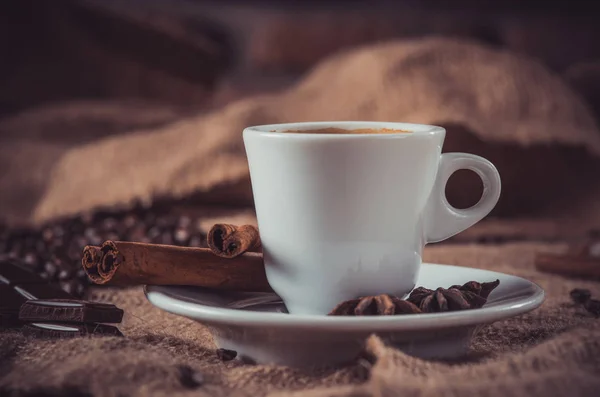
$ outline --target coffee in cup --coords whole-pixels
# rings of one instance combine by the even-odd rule
[[[332,127],[326,127],[328,128],[306,129],[299,130],[295,129],[278,131],[280,132],[289,133],[322,134],[384,134],[407,133],[411,132],[407,130],[394,129],[388,128],[367,128],[347,129]],[[272,132],[278,132],[277,130]]]

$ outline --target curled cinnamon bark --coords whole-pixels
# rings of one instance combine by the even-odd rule
[[[89,269],[93,267],[97,262],[101,260],[102,256],[102,252],[99,247],[91,246],[85,246],[82,260],[82,264],[85,269]]]
[[[82,265],[91,281],[97,284],[128,286],[139,285],[184,285],[231,290],[261,292],[273,292],[267,281],[261,253],[246,253],[233,260],[215,256],[209,249],[117,241],[106,241],[101,247],[93,246],[86,246],[83,252]]]
[[[549,273],[552,273],[568,277],[592,279],[600,280],[600,259],[584,255],[562,254],[540,252],[535,255],[535,265],[538,270]]]
[[[98,270],[99,275],[104,279],[108,279],[112,277],[116,271],[123,262],[123,257],[114,242],[110,241],[106,241],[101,247],[100,251],[102,255],[101,259],[99,263]]]
[[[248,251],[254,251],[261,247],[261,242],[258,230],[255,226],[249,225],[238,226],[229,224],[215,224],[210,230],[207,237],[207,242],[210,249],[214,254],[224,258],[234,258]]]

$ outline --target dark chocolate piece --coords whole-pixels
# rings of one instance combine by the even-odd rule
[[[69,294],[63,290],[58,286],[46,283],[42,284],[18,284],[13,287],[17,292],[29,300],[40,299],[73,299],[73,296]]]
[[[19,284],[26,284],[45,283],[46,281],[36,274],[16,264],[10,260],[4,260],[0,262],[0,284],[14,285]]]
[[[22,305],[19,315],[19,320],[28,322],[39,321],[78,323],[121,323],[123,315],[123,311],[115,306],[116,305],[76,300],[50,299],[52,300],[31,300]]]
[[[21,305],[27,300],[19,294],[11,287],[5,284],[0,284],[0,327],[8,327],[18,325],[19,321],[19,312]]]
[[[121,332],[114,326],[102,324],[83,324],[63,323],[57,322],[55,323],[29,323],[23,326],[23,333],[27,335],[48,338],[68,338],[92,335],[115,336],[123,336]]]

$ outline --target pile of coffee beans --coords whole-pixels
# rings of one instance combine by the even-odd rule
[[[0,259],[10,259],[33,271],[52,283],[57,283],[65,291],[79,298],[84,294],[89,281],[81,266],[81,252],[86,245],[100,245],[106,240],[116,240],[198,247],[206,247],[206,236],[201,233],[197,225],[197,219],[191,216],[173,213],[168,207],[135,205],[131,210],[117,211],[104,210],[54,222],[43,226],[38,229],[12,229],[0,224]]]

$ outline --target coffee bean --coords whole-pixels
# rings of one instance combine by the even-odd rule
[[[0,221],[0,257],[21,259],[24,265],[51,281],[58,280],[63,288],[73,294],[83,295],[90,282],[85,272],[81,267],[81,255],[85,245],[100,245],[106,240],[117,240],[174,244],[181,246],[206,247],[206,236],[200,232],[197,218],[186,214],[173,215],[168,205],[138,201],[129,211],[106,209],[85,213],[66,219],[49,223],[38,229],[27,228],[19,229],[9,228]]]
[[[584,308],[590,313],[596,316],[600,316],[600,300],[594,299],[588,299],[584,304]]]
[[[9,252],[9,256],[13,257],[18,258],[22,257],[24,253],[24,247],[21,241],[12,239],[14,240],[10,243]]]
[[[122,222],[122,226],[124,226],[127,230],[131,229],[138,224],[140,220],[134,215],[132,214],[128,214],[130,215],[125,216]]]
[[[78,266],[75,273],[75,277],[79,278],[83,277],[87,277],[86,274],[85,269],[81,268],[83,267]]]
[[[574,303],[583,304],[591,298],[591,294],[590,290],[577,288],[570,291],[570,296]]]
[[[44,265],[43,271],[46,273],[49,279],[54,279],[58,272],[58,268],[56,264],[52,261],[47,261]]]
[[[66,250],[66,243],[64,239],[62,238],[54,238],[51,242],[47,243],[46,248],[50,251],[54,253],[55,252]]]
[[[28,252],[23,255],[23,260],[22,260],[24,264],[25,265],[29,268],[35,269],[41,266],[42,262],[41,258],[34,252]]]
[[[192,218],[188,216],[184,215],[180,216],[177,222],[177,226],[181,228],[190,228],[192,224]]]
[[[113,218],[118,216],[119,212],[118,210],[114,210],[109,208],[102,208],[104,209],[99,209],[95,211],[93,215],[92,222],[90,223],[97,224],[101,224],[105,219],[109,218]]]
[[[53,257],[54,262],[58,268],[58,270],[67,269],[72,269],[76,267],[79,267],[80,263],[80,259],[75,261],[71,259],[65,254],[60,254]]]
[[[72,278],[73,273],[73,269],[67,268],[62,268],[58,273],[58,277],[57,275],[58,280],[62,281],[69,280]]]
[[[96,229],[90,226],[89,226],[84,229],[84,231],[83,236],[88,240],[91,238],[95,237],[97,234],[97,233]]]
[[[36,243],[34,249],[39,256],[42,257],[47,256],[47,252],[48,250],[46,242],[40,237],[40,239],[36,241]]]
[[[101,238],[96,229],[91,227],[87,227],[84,232],[84,237],[89,245],[101,245],[103,242],[102,238]]]
[[[88,245],[100,246],[104,242],[101,236],[97,235],[94,236],[88,240]]]
[[[160,234],[158,241],[158,244],[171,245],[173,245],[174,241],[173,240],[173,235],[171,232],[167,231]]]
[[[73,295],[79,298],[83,297],[83,296],[85,292],[87,283],[85,283],[85,284],[80,281],[77,281],[75,285],[75,290],[73,293]]]
[[[176,218],[172,216],[161,216],[159,217],[158,217],[155,223],[157,227],[158,227],[164,230],[174,228],[177,222],[177,218]]]
[[[127,240],[129,241],[138,242],[142,242],[143,239],[147,239],[146,231],[144,225],[135,225],[132,229],[130,229],[127,235]]]
[[[157,241],[162,233],[160,228],[156,226],[154,226],[147,230],[146,236],[153,242],[157,242]]]
[[[49,243],[53,241],[54,239],[54,233],[52,228],[48,227],[42,231],[42,237],[44,241]]]
[[[188,244],[189,247],[203,247],[205,243],[206,239],[200,234],[198,233],[194,233],[190,238]]]
[[[67,254],[68,258],[74,261],[80,260],[84,248],[88,243],[86,239],[83,236],[77,235],[73,236],[69,242],[66,254]]]
[[[103,236],[103,240],[108,240],[117,241],[121,240],[121,237],[115,232],[108,232]]]
[[[88,225],[93,223],[94,218],[94,214],[91,212],[84,212],[86,213],[81,213],[79,216],[79,218],[84,225]]]
[[[186,227],[179,227],[175,230],[173,238],[175,244],[182,246],[187,246],[189,242],[190,238],[190,232],[188,228]]]
[[[74,279],[72,280],[64,281],[60,283],[60,287],[66,292],[78,298],[82,297],[84,293],[85,289],[85,284],[80,281]]]
[[[149,213],[145,213],[143,219],[143,223],[150,226],[151,225],[155,225],[157,220],[157,216],[155,213],[147,212]]]
[[[40,238],[38,235],[32,233],[22,238],[23,247],[25,251],[30,251],[35,250]]]
[[[71,235],[79,235],[83,234],[86,225],[81,218],[82,217],[77,217],[70,221],[67,228],[68,230]]]
[[[73,280],[68,280],[70,281],[64,281],[60,283],[60,287],[66,292],[73,295],[77,287],[77,281]]]
[[[75,274],[74,278],[85,284],[89,283],[89,279],[84,269],[80,268],[79,268]]]
[[[8,239],[3,238],[1,239],[0,240],[0,253],[7,253],[9,250],[8,243]]]
[[[118,221],[115,218],[111,217],[107,218],[102,221],[102,230],[105,232],[115,232],[118,225]]]
[[[55,225],[52,227],[53,237],[54,240],[63,238],[65,235],[65,229],[62,225],[58,224],[59,225]]]
[[[116,231],[114,232],[118,237],[119,235],[119,240],[127,240],[127,236],[129,231],[124,225],[120,224],[117,227]]]

